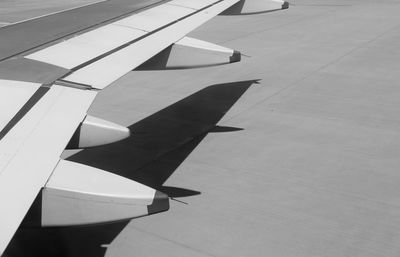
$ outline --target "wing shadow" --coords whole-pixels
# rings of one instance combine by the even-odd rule
[[[238,128],[222,127],[215,126],[219,121],[252,84],[259,80],[250,80],[214,85],[205,88],[130,126],[132,136],[122,141],[105,146],[83,150],[69,157],[68,160],[103,169],[139,182],[170,194],[171,197],[184,197],[200,194],[200,192],[190,189],[162,186],[165,182],[205,137],[210,132],[226,132],[242,130]],[[119,222],[115,223],[95,226],[43,229],[19,228],[3,256],[20,256],[39,257],[54,256],[60,257],[67,256],[76,256],[99,257],[104,256],[106,248],[100,246],[110,244],[114,239],[124,228],[129,222]]]
[[[132,132],[132,136],[125,140],[105,146],[84,150],[68,158],[68,160],[99,168],[132,179],[149,186],[158,189],[210,131],[221,131],[216,125],[220,120],[253,83],[257,83],[257,80],[249,80],[209,86],[185,98],[134,124],[129,127]],[[233,131],[241,129],[232,128],[224,131]]]

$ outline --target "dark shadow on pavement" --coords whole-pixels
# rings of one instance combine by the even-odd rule
[[[77,162],[112,172],[158,189],[210,131],[218,129],[216,125],[235,103],[257,79],[209,86],[189,96],[130,126],[132,136],[122,141],[102,147],[84,150],[68,158],[68,160]]]
[[[186,197],[200,194],[200,192],[190,189],[163,186],[165,182],[205,137],[210,132],[220,132],[241,130],[238,128],[220,127],[216,125],[235,103],[256,80],[250,80],[214,85],[207,87],[130,126],[132,136],[122,141],[100,147],[83,150],[69,157],[68,160],[77,162],[105,170],[139,182],[164,192],[171,197]],[[129,222],[119,222],[97,226],[44,229],[21,228],[18,230],[6,251],[5,256],[24,256],[35,257],[72,256],[99,257],[104,256],[106,248],[100,246],[110,244]],[[138,237],[133,240],[140,240]]]
[[[226,126],[216,126],[211,130],[208,132],[212,133],[229,132],[231,132],[243,130],[243,128],[230,127]]]

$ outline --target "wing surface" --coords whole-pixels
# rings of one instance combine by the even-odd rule
[[[60,156],[74,133],[83,120],[98,91],[104,88],[184,37],[189,32],[235,4],[240,0],[174,0],[170,1],[144,0],[135,1],[121,0],[100,2],[96,4],[0,28],[0,203],[3,209],[0,225],[0,255],[2,254],[38,193],[46,184],[60,161]]]

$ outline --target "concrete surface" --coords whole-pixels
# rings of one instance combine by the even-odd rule
[[[201,89],[214,84],[261,78],[259,84],[253,84],[219,123],[219,125],[243,128],[239,131],[209,134],[176,170],[164,185],[195,190],[202,194],[178,199],[188,204],[172,201],[168,212],[130,221],[108,247],[106,256],[216,256],[220,257],[243,256],[333,256],[400,256],[400,115],[400,48],[400,2],[392,0],[373,1],[351,0],[295,0],[288,10],[252,16],[220,16],[193,32],[192,36],[237,49],[251,57],[244,57],[241,63],[217,67],[179,71],[133,72],[102,92],[91,108],[91,114],[116,122],[129,125]],[[53,10],[53,1],[46,1],[35,10],[46,10],[45,4]],[[83,248],[84,256],[92,255]],[[31,11],[23,12],[28,16]]]

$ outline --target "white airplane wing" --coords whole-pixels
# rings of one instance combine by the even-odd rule
[[[164,62],[164,68],[190,65],[192,60],[173,60],[171,50],[173,45],[185,48],[194,48],[228,56],[227,62],[239,61],[238,52],[199,40],[184,37],[191,31],[218,14],[239,14],[288,8],[287,3],[277,0],[174,0],[170,1],[142,0],[133,2],[126,0],[112,0],[98,3],[10,25],[0,28],[0,203],[2,207],[0,222],[0,256],[5,249],[37,196],[41,198],[41,209],[40,226],[84,225],[142,216],[168,209],[168,198],[159,192],[133,181],[90,167],[60,159],[61,153],[68,145],[79,148],[100,145],[124,138],[130,133],[115,124],[90,117],[86,113],[98,91],[106,87],[127,73],[159,55],[159,59],[156,63]],[[211,64],[224,63],[219,59],[212,59]],[[200,66],[208,63],[203,60],[193,64]],[[169,50],[167,56],[159,54]]]
[[[2,137],[0,143],[0,201],[2,205],[2,215],[0,221],[0,250],[3,251],[24,217],[36,196],[48,179],[59,161],[60,156],[71,136],[85,116],[88,108],[97,93],[89,91],[83,91],[56,85],[46,88],[36,84],[21,82],[2,80],[0,84],[1,125],[5,127],[7,131],[2,130]],[[11,118],[10,122],[3,118]]]

